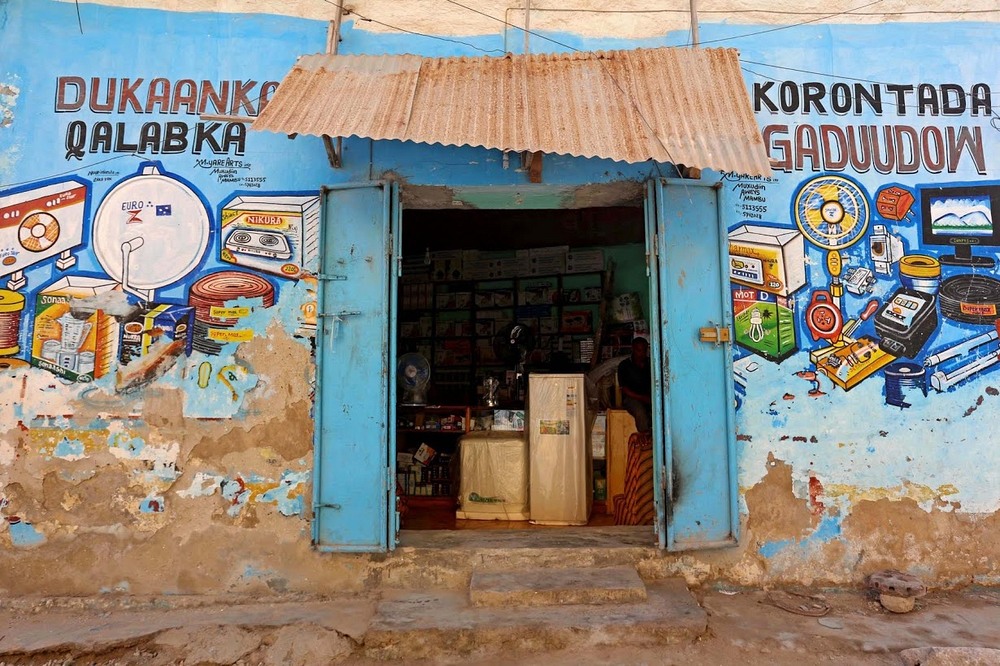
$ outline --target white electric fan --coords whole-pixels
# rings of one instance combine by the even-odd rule
[[[430,364],[423,355],[416,353],[407,353],[400,357],[397,366],[397,373],[398,383],[401,390],[400,402],[404,405],[424,405],[427,401],[427,392],[430,376]]]

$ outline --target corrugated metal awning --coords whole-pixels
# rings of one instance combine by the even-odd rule
[[[736,49],[655,48],[624,51],[584,52],[494,57],[430,58],[411,55],[382,56],[313,54],[301,57],[251,127],[256,130],[317,135],[387,139],[606,158],[633,163],[649,160],[752,174],[770,175],[768,156],[748,99]]]

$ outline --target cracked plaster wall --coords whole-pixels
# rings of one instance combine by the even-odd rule
[[[17,353],[3,355],[0,390],[0,589],[9,594],[194,593],[240,590],[296,591],[356,587],[377,576],[349,560],[321,557],[310,549],[308,513],[311,491],[314,282],[306,279],[318,247],[302,254],[304,273],[291,276],[272,262],[249,264],[225,250],[236,196],[317,198],[320,185],[393,172],[414,186],[449,184],[465,186],[521,185],[523,174],[502,170],[500,155],[476,149],[427,149],[347,140],[344,171],[331,173],[318,140],[241,134],[229,127],[199,128],[195,115],[87,110],[59,111],[52,104],[60,89],[71,99],[77,84],[59,84],[60,77],[80,77],[93,93],[92,77],[104,85],[125,75],[113,62],[131,61],[144,78],[177,81],[244,82],[250,108],[271,81],[278,81],[298,54],[323,50],[326,15],[304,12],[303,17],[181,14],[84,2],[82,36],[70,4],[9,2],[0,6],[0,34],[20,52],[45,52],[46,59],[17,58],[0,69],[0,197],[19,196],[47,183],[88,189],[85,203],[63,202],[80,221],[61,230],[80,239],[71,249],[77,263],[62,268],[55,255],[25,267]],[[987,370],[943,392],[907,393],[908,408],[886,404],[884,375],[876,371],[846,391],[816,367],[809,355],[826,344],[813,338],[803,316],[813,293],[829,286],[824,250],[806,241],[797,255],[805,268],[805,283],[792,295],[795,350],[779,362],[746,344],[736,347],[736,369],[742,379],[737,446],[743,534],[738,549],[664,557],[644,564],[646,573],[678,572],[693,580],[726,579],[749,585],[781,582],[851,584],[878,567],[904,568],[941,584],[998,583],[1000,484],[994,413],[999,384]],[[87,278],[61,307],[92,327],[83,337],[99,349],[100,326],[123,327],[141,299],[123,295],[113,261],[97,252],[117,219],[100,206],[121,185],[142,194],[113,200],[150,202],[148,223],[186,205],[210,224],[205,253],[174,281],[155,289],[154,302],[188,308],[196,282],[211,274],[234,271],[244,276],[232,296],[202,315],[201,344],[187,349],[185,334],[165,332],[163,322],[145,329],[155,338],[145,353],[124,363],[119,354],[106,358],[104,373],[69,373],[33,359],[42,303],[38,298],[65,277]],[[803,27],[784,33],[781,46],[766,36],[740,43],[743,59],[826,70],[838,59],[877,80],[886,74],[870,63],[897,61],[895,48],[910,48],[909,66],[894,73],[913,81],[993,84],[994,69],[976,42],[995,40],[996,23],[975,23],[941,33],[956,62],[937,62],[921,42],[925,27]],[[964,126],[980,132],[981,165],[972,147],[960,152],[954,171],[844,170],[873,208],[887,186],[915,193],[926,183],[996,185],[999,144],[990,119],[970,112],[942,120],[910,107],[906,112],[863,117],[871,124]],[[723,217],[732,231],[747,223],[796,233],[794,200],[824,169],[807,141],[797,144],[801,160],[764,183],[730,174],[722,193]],[[603,49],[684,41],[684,25],[599,23],[573,16],[557,20],[539,12],[533,26],[582,43],[600,25]],[[643,180],[649,168],[554,157],[546,159],[545,182],[572,185]],[[411,51],[443,56],[463,47],[396,35],[349,21],[341,48],[352,52]],[[871,267],[870,243],[876,223],[883,222],[908,253],[942,254],[923,243],[916,207],[898,220],[873,217],[861,241],[843,251],[847,267]],[[393,13],[391,20],[434,32],[465,35],[484,48],[502,47],[504,36],[472,16],[450,24]],[[148,120],[184,122],[189,142],[178,152],[129,150]],[[767,110],[758,108],[760,126],[852,125],[851,117]],[[941,320],[916,361],[990,328]],[[870,299],[887,300],[899,285],[895,267],[862,296],[844,296],[845,316],[857,316]],[[251,12],[243,3],[154,3],[161,9]],[[751,32],[753,27],[707,23],[702,38]],[[780,160],[792,149],[776,129],[767,148]],[[73,156],[73,121],[86,123],[82,157]],[[361,8],[378,18],[402,8],[372,2]],[[799,85],[811,77],[768,69],[773,77]],[[170,256],[171,241],[145,246]],[[153,184],[152,161],[166,180]],[[747,74],[748,88],[768,80]],[[876,337],[870,321],[858,332]]]

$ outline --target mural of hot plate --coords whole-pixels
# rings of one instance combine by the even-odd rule
[[[211,225],[210,213],[196,191],[186,183],[161,171],[160,163],[150,162],[141,165],[138,173],[123,180],[110,190],[101,203],[95,218],[93,232],[95,253],[100,264],[113,279],[122,283],[124,289],[148,301],[153,301],[154,290],[177,282],[195,270],[204,256],[209,244]]]

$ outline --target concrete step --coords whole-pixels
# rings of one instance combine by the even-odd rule
[[[475,570],[472,575],[469,590],[469,598],[472,605],[482,607],[527,606],[582,604],[635,603],[647,600],[646,588],[634,567],[619,566],[596,568],[560,568],[556,569],[536,568],[521,570],[496,572]]]
[[[548,650],[624,644],[639,647],[691,641],[707,632],[707,614],[697,603],[682,580],[672,579],[647,585],[647,601],[615,604],[574,604],[555,606],[495,607],[472,606],[465,591],[451,590],[417,591],[387,590],[366,633],[364,651],[371,658],[417,660],[451,654],[468,655],[479,653],[502,654],[506,652]]]
[[[390,558],[371,564],[370,583],[381,589],[407,589],[411,590],[444,589],[468,591],[473,570],[497,572],[544,568],[629,566],[637,569],[643,580],[662,579],[677,575],[676,561],[658,549],[652,526],[616,526],[523,530],[485,529],[481,530],[405,530],[400,533],[400,543]]]

